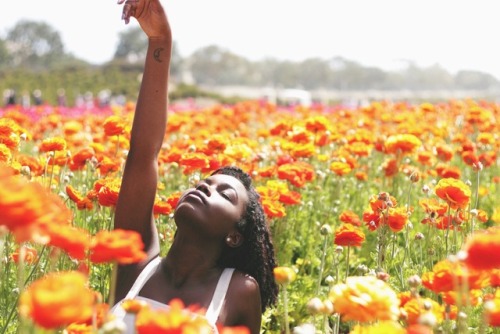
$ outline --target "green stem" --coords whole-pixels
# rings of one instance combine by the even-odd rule
[[[6,321],[3,329],[2,330],[2,334],[5,334],[8,328],[8,326],[17,308],[20,296],[22,292],[20,290],[16,297],[16,299],[12,306]],[[31,279],[33,275],[39,264],[43,254],[47,246],[43,246],[43,247],[38,258],[31,271],[24,283],[25,286]]]
[[[316,295],[319,295],[320,290],[321,286],[323,272],[324,268],[326,252],[327,248],[327,243],[329,234],[326,234],[324,238],[323,251],[321,261],[319,274],[317,286]]]
[[[114,304],[115,300],[115,286],[116,288],[117,275],[118,265],[115,261],[112,265],[111,279],[110,283],[109,292],[108,304],[109,304],[111,308]]]
[[[285,332],[286,334],[290,334],[289,322],[288,311],[288,302],[287,289],[285,284],[283,291],[283,295],[284,311],[285,328]]]
[[[349,260],[350,250],[350,246],[347,246],[346,263],[346,271],[345,280],[346,282],[349,275]]]

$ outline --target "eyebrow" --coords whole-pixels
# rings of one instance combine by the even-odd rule
[[[234,191],[236,196],[237,201],[239,198],[238,192],[235,187],[234,187],[230,184],[226,182],[222,182],[218,184],[217,188],[221,187],[223,188],[222,190],[230,189]],[[212,179],[208,178],[207,178],[203,180],[203,181],[210,185],[214,183],[213,182]]]

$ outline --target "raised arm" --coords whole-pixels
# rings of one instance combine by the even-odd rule
[[[163,8],[159,0],[119,0],[119,5],[125,1],[122,17],[128,25],[130,17],[135,17],[148,37],[148,46],[143,76],[138,98],[131,132],[130,149],[127,157],[114,219],[114,228],[134,230],[141,234],[148,257],[146,262],[159,253],[159,241],[153,217],[153,207],[156,194],[158,178],[158,155],[164,139],[167,119],[167,92],[172,43],[172,36],[170,26]],[[117,298],[123,297],[123,292],[127,290],[132,283],[127,281],[135,279],[137,266],[124,266],[119,269],[118,277]]]

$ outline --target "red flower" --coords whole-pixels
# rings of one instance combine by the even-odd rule
[[[92,262],[97,263],[110,262],[115,261],[121,264],[127,264],[139,262],[146,257],[146,253],[143,251],[144,245],[140,236],[137,232],[129,230],[116,229],[111,231],[101,231],[96,234],[92,240],[91,247],[91,253],[90,258]]]
[[[468,204],[470,200],[471,192],[470,188],[465,184],[461,181],[456,179],[450,178],[446,178],[440,180],[436,186],[435,191],[436,195],[447,202],[449,206],[453,209],[461,208],[465,208]]]
[[[358,215],[352,211],[350,210],[346,210],[342,212],[339,217],[339,220],[345,223],[357,226],[359,226],[361,225],[361,221]]]
[[[466,265],[477,270],[487,270],[500,268],[500,227],[492,227],[474,234],[467,242],[464,247],[467,256],[465,260]]]
[[[335,231],[335,235],[334,242],[336,245],[343,246],[353,246],[357,247],[361,246],[365,239],[365,235],[362,230],[357,227],[350,224],[344,224]]]

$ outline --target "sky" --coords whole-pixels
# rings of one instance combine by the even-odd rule
[[[162,0],[170,20],[175,41],[182,56],[188,56],[198,49],[210,45],[216,45],[236,54],[254,61],[270,57],[280,60],[300,61],[309,58],[331,59],[338,56],[356,61],[365,66],[376,66],[387,70],[403,68],[411,61],[420,66],[429,66],[438,64],[452,73],[462,70],[477,70],[489,73],[500,80],[500,51],[498,28],[500,1],[492,0],[256,0],[249,1],[234,0]],[[96,65],[111,60],[116,49],[120,33],[138,25],[133,19],[127,26],[121,19],[121,6],[114,0],[4,0],[0,14],[0,38],[6,38],[7,32],[23,19],[47,23],[60,33],[67,52]]]

